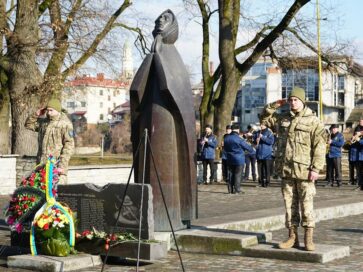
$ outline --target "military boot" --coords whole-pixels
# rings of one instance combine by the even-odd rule
[[[282,249],[286,249],[294,247],[297,248],[299,247],[298,234],[297,227],[292,226],[292,227],[289,228],[289,236],[287,240],[278,244],[278,248]]]
[[[305,249],[308,251],[313,251],[315,250],[315,246],[313,242],[313,228],[309,227],[305,227],[305,232],[304,239]]]

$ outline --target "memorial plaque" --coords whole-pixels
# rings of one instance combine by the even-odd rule
[[[141,205],[142,184],[129,184],[126,196],[116,228],[113,229],[115,225],[122,199],[127,184],[108,184],[102,187],[97,186],[93,184],[87,183],[88,184],[58,185],[58,195],[57,200],[62,203],[66,203],[73,211],[77,213],[77,231],[81,232],[85,230],[91,230],[93,226],[99,231],[104,231],[109,233],[113,230],[115,232],[131,232],[138,238],[140,217],[139,213]],[[141,235],[141,239],[153,239],[154,225],[152,199],[152,188],[147,183],[144,187],[144,197],[142,206]]]

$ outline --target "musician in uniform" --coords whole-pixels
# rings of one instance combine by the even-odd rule
[[[355,128],[354,135],[354,139],[357,144],[358,148],[358,153],[357,170],[358,184],[360,188],[360,190],[363,190],[363,113],[360,118],[358,126]]]
[[[340,187],[342,179],[342,171],[341,162],[342,148],[345,142],[342,133],[340,133],[337,125],[333,124],[330,128],[330,137],[328,140],[329,148],[329,152],[327,155],[327,172],[328,182],[333,188],[334,184],[334,179],[336,182],[338,187]]]

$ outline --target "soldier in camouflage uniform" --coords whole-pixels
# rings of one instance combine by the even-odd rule
[[[261,115],[261,122],[265,121],[269,127],[277,132],[277,150],[275,163],[277,173],[282,179],[282,192],[285,204],[286,212],[286,226],[289,230],[289,238],[285,241],[279,244],[279,248],[284,248],[299,247],[297,229],[301,221],[301,225],[305,228],[305,249],[311,251],[315,249],[313,241],[313,230],[315,226],[313,214],[313,198],[316,193],[314,181],[318,179],[319,172],[323,169],[325,161],[325,135],[324,126],[312,111],[312,110],[305,105],[305,91],[300,88],[294,88],[291,93],[288,100],[290,107],[290,112],[278,114],[276,110],[288,101],[284,100],[279,100],[273,103],[266,105]],[[301,207],[302,220],[300,221],[299,206]]]
[[[61,104],[59,100],[54,98],[50,100],[45,108],[37,110],[34,114],[28,117],[25,123],[26,128],[33,131],[38,132],[38,144],[37,163],[46,163],[47,159],[50,154],[54,156],[59,162],[58,166],[59,168],[59,184],[67,184],[67,177],[68,165],[70,158],[74,151],[74,136],[73,125],[66,115],[66,114],[61,111]],[[47,117],[43,117],[45,113]]]

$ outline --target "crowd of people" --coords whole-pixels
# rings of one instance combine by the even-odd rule
[[[257,178],[255,164],[257,160],[258,179],[260,187],[269,187],[271,174],[281,178],[281,190],[285,205],[285,226],[289,230],[288,239],[278,244],[279,248],[284,249],[294,247],[299,247],[298,232],[299,224],[304,228],[304,244],[307,251],[316,250],[313,241],[313,231],[315,227],[313,208],[313,200],[316,193],[315,184],[326,163],[326,174],[327,186],[341,186],[342,180],[342,173],[341,160],[343,147],[349,150],[350,184],[358,184],[361,191],[363,188],[363,114],[355,128],[352,139],[346,142],[337,125],[331,125],[328,131],[313,111],[306,105],[305,92],[302,88],[295,87],[287,99],[278,100],[265,106],[260,116],[260,128],[250,125],[246,133],[240,133],[240,128],[237,123],[226,127],[226,133],[221,141],[223,178],[228,184],[228,194],[241,194],[241,181],[248,178],[251,169],[253,181]],[[200,158],[203,162],[203,183],[207,184],[207,166],[209,165],[211,174],[209,178],[210,183],[215,181],[214,159],[218,141],[213,133],[212,127],[208,125],[205,129],[205,134],[199,142]],[[288,102],[290,111],[281,112],[277,109]]]
[[[217,137],[213,134],[212,125],[206,125],[204,135],[199,141],[200,149],[200,157],[203,167],[203,184],[210,184],[217,181],[215,165],[213,165],[219,148],[222,167],[222,179],[228,184],[231,177],[234,171],[228,171],[227,151],[224,147],[224,138],[234,132],[233,135],[238,134],[240,138],[252,148],[252,150],[245,148],[241,150],[232,152],[235,155],[230,155],[230,166],[236,163],[232,157],[245,157],[238,160],[243,166],[238,176],[240,178],[239,183],[250,179],[258,183],[257,187],[268,187],[270,183],[271,178],[279,178],[274,168],[275,154],[277,151],[277,134],[267,127],[265,121],[258,124],[254,124],[248,125],[246,131],[240,131],[238,124],[227,125],[225,133],[219,147]],[[353,131],[353,135],[350,139],[345,139],[342,132],[339,131],[339,126],[335,124],[331,125],[330,128],[325,130],[326,134],[326,169],[325,186],[340,187],[342,183],[342,154],[343,150],[348,151],[349,173],[349,179],[348,184],[353,185],[360,185],[356,187],[363,191],[363,141],[363,113],[358,124]],[[208,166],[210,170],[209,183],[207,178]],[[230,190],[229,184],[228,187],[228,192],[233,194],[236,190]]]

